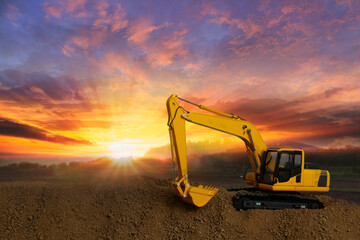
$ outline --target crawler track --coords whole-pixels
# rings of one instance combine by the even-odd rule
[[[317,198],[310,195],[306,195],[295,192],[271,192],[261,191],[256,188],[232,188],[227,191],[238,191],[233,198],[233,205],[236,210],[257,209],[320,209],[324,208],[324,204],[317,199]]]

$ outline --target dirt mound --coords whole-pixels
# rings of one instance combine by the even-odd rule
[[[127,177],[122,179],[84,182],[54,182],[50,183],[36,182],[0,183],[0,239],[7,239],[238,239],[243,237],[249,239],[360,239],[360,230],[358,224],[360,220],[360,205],[340,200],[335,200],[326,196],[319,196],[325,205],[325,209],[317,210],[259,210],[235,211],[231,204],[232,193],[221,188],[218,193],[205,207],[199,208],[183,203],[176,195],[168,180],[162,180],[146,177]]]

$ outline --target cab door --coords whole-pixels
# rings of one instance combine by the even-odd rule
[[[301,177],[302,155],[302,151],[281,151],[279,153],[277,169],[276,173],[279,185],[286,185],[290,184],[292,186],[296,186],[296,185],[300,186],[302,181]]]

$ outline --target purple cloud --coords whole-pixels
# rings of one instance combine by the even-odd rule
[[[26,124],[18,123],[8,120],[9,119],[0,118],[0,135],[32,139],[37,140],[50,142],[64,144],[83,144],[90,145],[91,142],[84,140],[80,140],[59,135],[51,133],[51,132],[32,126]]]

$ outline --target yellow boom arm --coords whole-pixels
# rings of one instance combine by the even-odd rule
[[[198,105],[181,98],[176,95],[171,95],[167,101],[167,108],[169,117],[168,122],[171,144],[172,160],[178,164],[179,176],[174,180],[173,184],[176,189],[179,196],[183,197],[184,201],[195,205],[199,207],[204,206],[216,193],[218,189],[210,187],[205,187],[201,185],[197,187],[191,186],[188,180],[186,145],[186,140],[185,121],[186,121],[216,130],[236,136],[243,140],[246,146],[248,155],[255,177],[260,174],[260,170],[262,155],[268,149],[261,136],[253,124],[237,116],[217,111],[202,105]],[[217,114],[218,116],[210,115],[187,111],[178,104],[178,99],[187,102],[207,111]]]

